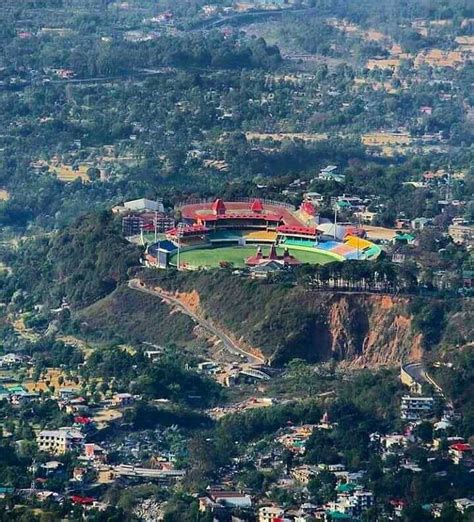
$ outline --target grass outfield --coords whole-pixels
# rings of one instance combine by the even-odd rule
[[[204,249],[182,252],[180,261],[181,265],[188,264],[193,267],[218,267],[221,261],[226,261],[232,263],[236,267],[245,267],[245,259],[256,254],[257,246],[243,246],[245,247],[234,246],[230,247],[225,247]],[[316,264],[326,264],[334,261],[334,258],[324,253],[293,250],[293,252],[290,247],[290,253],[303,263]],[[177,253],[171,257],[171,264],[177,265]],[[264,255],[268,255],[270,248],[269,246],[262,249]],[[279,255],[283,254],[284,248],[276,248]]]

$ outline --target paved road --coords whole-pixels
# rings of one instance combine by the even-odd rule
[[[237,22],[242,21],[250,23],[260,22],[266,18],[270,18],[280,17],[286,14],[298,14],[303,13],[307,15],[312,14],[317,12],[317,9],[313,8],[286,8],[288,9],[274,10],[258,10],[234,14],[224,17],[215,18],[197,23],[195,26],[189,29],[191,31],[197,31],[210,30],[225,25],[231,25]]]
[[[214,326],[209,322],[194,312],[178,299],[165,293],[142,286],[140,281],[136,279],[131,279],[128,284],[129,288],[150,295],[158,297],[167,303],[175,306],[183,313],[189,316],[197,323],[203,327],[216,337],[220,339],[223,344],[228,351],[235,355],[246,357],[248,364],[264,364],[265,360],[244,350],[235,343],[232,339],[219,329]]]
[[[444,393],[442,389],[432,378],[427,372],[425,367],[422,362],[412,362],[414,363],[409,363],[403,366],[403,369],[416,381],[420,383],[425,382],[431,384],[444,398]]]

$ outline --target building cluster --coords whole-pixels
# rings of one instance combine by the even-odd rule
[[[121,205],[113,207],[113,212],[122,215],[122,232],[125,237],[129,237],[141,235],[145,233],[162,233],[175,226],[175,219],[165,211],[163,204],[161,200],[154,201],[144,198],[125,202]]]

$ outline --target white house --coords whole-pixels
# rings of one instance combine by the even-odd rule
[[[403,396],[401,404],[401,418],[404,420],[418,420],[422,418],[426,417],[430,415],[433,409],[434,405],[434,397],[421,397]]]
[[[38,433],[36,441],[39,450],[51,454],[63,454],[76,448],[82,446],[85,437],[81,432],[73,428],[68,427],[64,427],[56,430],[44,430]]]

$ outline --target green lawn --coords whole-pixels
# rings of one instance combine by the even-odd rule
[[[218,267],[221,261],[226,261],[232,263],[236,267],[241,267],[245,266],[245,259],[256,254],[257,246],[245,246],[243,247],[235,246],[224,247],[208,249],[194,250],[181,253],[181,257],[180,264],[187,263],[192,266],[207,267]],[[334,261],[334,258],[326,254],[317,252],[310,252],[290,249],[290,253],[303,263],[318,264],[326,264]],[[171,264],[177,265],[177,253],[171,257]],[[268,255],[270,246],[262,248],[264,255]],[[283,248],[277,248],[278,254],[283,254]]]
[[[145,232],[143,235],[144,242],[148,244],[149,245],[155,243],[155,234],[152,232]],[[163,233],[158,233],[157,236],[157,240],[161,241],[166,239],[166,235]]]

